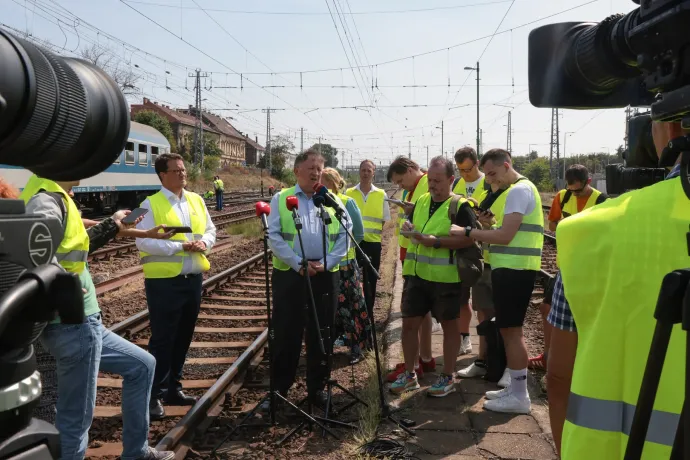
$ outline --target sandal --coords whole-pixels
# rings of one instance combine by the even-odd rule
[[[541,353],[541,354],[535,357],[529,358],[528,367],[528,368],[532,369],[541,370],[546,370],[546,361],[545,357],[543,353]]]

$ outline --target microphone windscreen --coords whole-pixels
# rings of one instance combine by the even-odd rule
[[[264,201],[260,201],[255,204],[256,215],[259,216],[266,214],[264,215],[269,215],[270,213],[270,205]]]
[[[289,211],[291,211],[294,209],[298,209],[299,207],[299,202],[297,197],[293,195],[291,195],[286,198],[286,206]]]

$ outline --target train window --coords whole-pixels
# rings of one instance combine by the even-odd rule
[[[135,163],[134,150],[134,143],[132,142],[128,142],[126,143],[125,152],[125,163],[129,165],[133,165]]]
[[[146,166],[148,162],[147,159],[147,147],[149,147],[145,144],[139,144],[139,150],[138,148],[139,154],[139,165],[141,165]]]
[[[154,166],[155,164],[156,159],[159,153],[159,148],[155,146],[152,146],[151,149],[151,166]]]

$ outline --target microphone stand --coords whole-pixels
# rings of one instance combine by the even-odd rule
[[[333,360],[333,339],[331,335],[331,327],[327,327],[325,330],[326,349],[327,363],[329,374],[329,378],[326,383],[326,388],[327,398],[324,418],[316,417],[318,419],[325,422],[336,423],[341,426],[352,428],[358,428],[350,423],[328,419],[332,403],[333,388],[337,388],[354,399],[353,401],[347,404],[338,410],[333,409],[333,415],[337,415],[340,412],[346,410],[355,404],[360,403],[367,407],[369,405],[353,393],[342,386],[334,379],[330,377]],[[323,205],[318,205],[320,210],[322,230],[322,243],[323,249],[324,271],[327,271],[327,242],[328,238],[327,231],[328,226],[332,221],[330,215]],[[326,434],[324,430],[323,434],[324,438]],[[317,327],[319,326],[317,321]]]
[[[220,446],[226,442],[239,428],[246,426],[261,427],[277,425],[276,418],[276,402],[279,400],[288,405],[311,424],[314,423],[323,429],[324,437],[327,432],[337,439],[336,435],[314,417],[302,410],[275,389],[271,354],[275,351],[274,344],[274,331],[272,327],[271,313],[271,291],[268,265],[269,267],[268,228],[266,218],[262,215],[263,236],[264,250],[263,256],[265,283],[265,290],[267,309],[268,345],[269,391],[243,419],[217,444],[211,452],[211,457],[216,457],[216,453],[223,453],[230,450],[226,449],[219,451]],[[267,400],[269,401],[270,423],[248,424],[248,421]],[[293,209],[293,214],[301,248],[304,255],[300,231],[302,227],[301,220]],[[311,297],[311,304],[314,309],[314,301],[307,269],[304,267],[308,287]],[[294,429],[277,444],[283,443],[293,433],[298,430]],[[303,267],[308,265],[303,255],[302,263]],[[299,429],[307,422],[303,421],[299,425]],[[229,427],[230,423],[225,425]]]
[[[366,306],[371,326],[374,351],[375,355],[377,375],[379,391],[379,401],[381,417],[389,420],[411,436],[415,436],[415,432],[394,418],[392,414],[395,412],[387,403],[385,397],[383,379],[381,369],[381,363],[378,345],[377,335],[373,313],[373,305],[371,306]],[[336,217],[341,226],[345,231],[347,236],[355,247],[357,252],[361,257],[367,268],[376,279],[380,279],[380,274],[373,266],[369,258],[356,241],[350,230],[344,225],[342,220],[344,210],[341,208],[334,208]]]

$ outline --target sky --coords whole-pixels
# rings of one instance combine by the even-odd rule
[[[195,103],[194,72],[199,68],[204,76],[201,80],[203,108],[228,118],[238,129],[266,144],[266,108],[276,109],[271,114],[271,135],[287,135],[300,149],[300,129],[304,130],[304,148],[320,140],[338,148],[347,165],[368,158],[385,165],[396,155],[412,153],[412,158],[425,166],[428,146],[429,158],[442,153],[441,121],[443,125],[443,151],[449,155],[463,145],[476,145],[477,95],[476,71],[464,69],[479,64],[479,114],[483,151],[497,147],[506,148],[508,111],[511,115],[513,153],[520,156],[537,149],[540,156],[549,156],[551,109],[533,107],[528,100],[528,34],[533,28],[555,22],[578,21],[598,22],[611,14],[628,12],[637,6],[630,0],[257,0],[248,3],[235,0],[0,0],[0,25],[19,35],[28,33],[33,40],[48,42],[63,55],[72,56],[94,43],[107,50],[119,64],[142,75],[136,84],[140,95],[129,98],[130,103],[141,103],[142,97],[178,108]],[[612,152],[625,141],[625,109],[559,110],[561,153]]]

